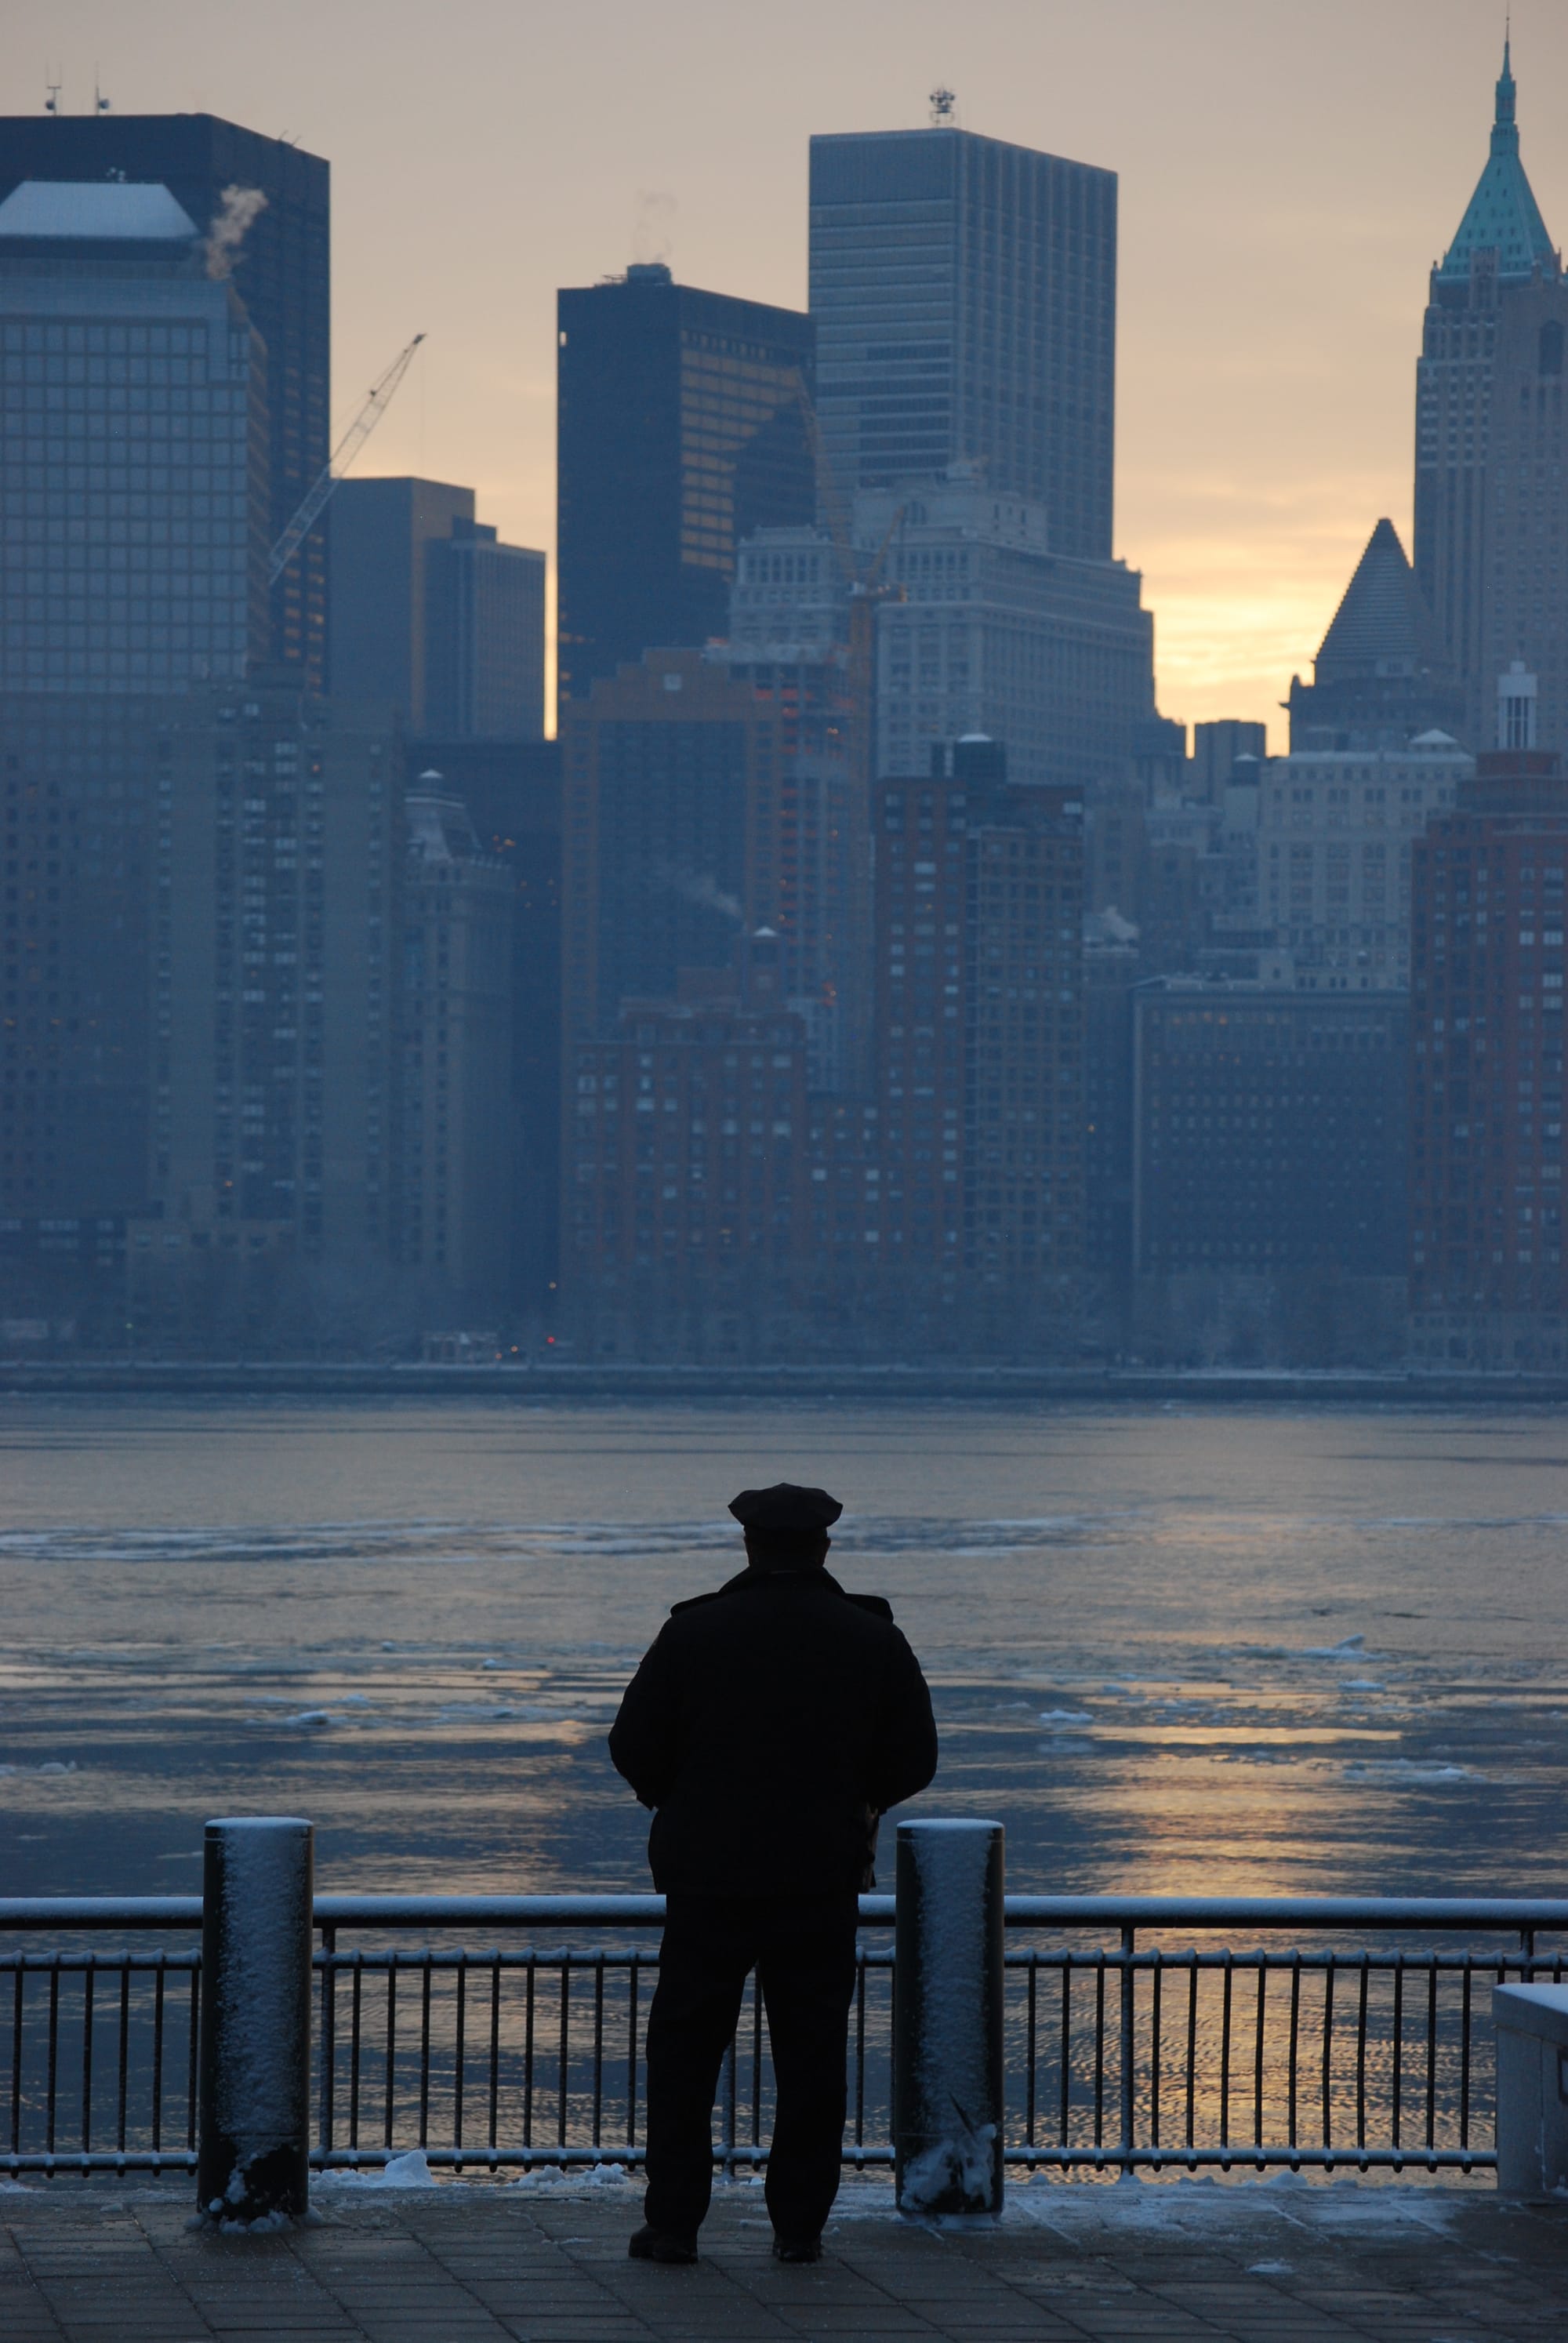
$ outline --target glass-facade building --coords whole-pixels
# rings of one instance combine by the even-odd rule
[[[204,679],[239,675],[265,644],[266,427],[264,352],[230,285],[207,277],[194,223],[164,187],[25,183],[0,204],[0,358],[5,414],[0,473],[0,692],[168,693]]]
[[[952,128],[814,136],[810,148],[810,313],[817,330],[817,402],[826,447],[841,490],[879,487],[966,462],[979,465],[989,488],[1040,504],[1048,513],[1050,552],[1098,561],[1111,556],[1118,182],[1113,173]]]
[[[226,195],[243,196],[244,233],[213,258],[228,275],[262,346],[266,414],[264,542],[276,543],[329,458],[330,336],[330,172],[327,161],[292,144],[205,114],[138,115],[0,116],[0,201],[27,180],[166,187],[205,237],[224,211]],[[326,684],[327,555],[325,522],[320,522],[268,594],[266,658],[303,667],[313,688]]]
[[[647,264],[594,287],[563,289],[558,297],[558,695],[565,703],[654,647],[698,647],[726,631],[737,542],[758,528],[809,522],[815,508],[814,473],[799,399],[812,378],[812,321],[798,312],[677,285],[663,264]]]

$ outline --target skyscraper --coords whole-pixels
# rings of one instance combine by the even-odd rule
[[[266,647],[264,355],[232,287],[205,274],[196,226],[166,186],[25,182],[0,202],[0,340],[3,344],[7,423],[0,454],[5,529],[0,543],[0,690],[89,694],[168,693],[204,678],[237,677]]]
[[[1105,561],[1112,548],[1117,193],[1115,174],[953,128],[814,136],[810,153],[810,313],[817,330],[817,404],[827,449],[841,489],[883,486],[972,461],[990,488],[1044,507],[1051,553]]]
[[[328,458],[329,417],[329,165],[286,140],[266,137],[209,115],[126,116],[0,117],[0,199],[24,180],[165,186],[205,237],[225,222],[206,253],[206,266],[215,277],[229,277],[260,340],[265,364],[262,408],[264,495],[256,526],[263,545],[276,543]],[[318,526],[270,593],[262,657],[303,666],[315,689],[324,682],[326,610],[325,532]]]
[[[1402,750],[1418,734],[1442,729],[1457,737],[1467,729],[1464,694],[1446,668],[1429,608],[1391,520],[1378,521],[1316,655],[1311,686],[1292,676],[1289,702],[1292,754],[1307,750]]]
[[[1452,245],[1432,274],[1417,388],[1414,568],[1436,624],[1443,656],[1464,690],[1468,746],[1489,742],[1497,678],[1517,659],[1539,679],[1539,741],[1544,749],[1568,749],[1568,568],[1561,550],[1568,504],[1568,421],[1563,399],[1568,287],[1521,161],[1513,81],[1506,45],[1487,163]]]
[[[812,466],[800,408],[800,391],[812,382],[812,322],[797,312],[678,285],[662,263],[630,266],[625,277],[558,294],[558,429],[559,697],[564,704],[655,646],[699,646],[725,631],[737,541],[759,527],[809,521],[816,503]]]
[[[495,528],[475,519],[473,489],[415,478],[370,478],[344,481],[328,508],[331,568],[328,662],[332,690],[357,701],[381,701],[399,710],[412,733],[434,739],[542,739],[544,717],[545,557],[541,552],[499,544]]]

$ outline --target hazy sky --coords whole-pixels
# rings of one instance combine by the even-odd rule
[[[511,540],[548,545],[553,535],[554,291],[623,267],[637,240],[694,285],[805,305],[807,140],[813,131],[918,126],[938,81],[957,90],[964,126],[1113,168],[1121,176],[1117,552],[1141,571],[1155,621],[1161,707],[1175,717],[1267,716],[1311,659],[1366,536],[1386,512],[1408,542],[1413,371],[1429,266],[1452,235],[1485,157],[1503,13],[1486,0],[9,0],[0,61],[5,112],[41,108],[47,65],[63,73],[65,110],[89,111],[95,73],[118,111],[207,110],[300,142],[333,163],[337,417],[346,420],[370,381],[417,328],[430,337],[360,467],[467,482]],[[1561,93],[1568,85],[1568,10],[1560,0],[1515,0],[1513,31],[1524,159],[1553,235],[1568,236],[1568,168]]]

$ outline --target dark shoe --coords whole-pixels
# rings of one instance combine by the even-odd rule
[[[820,2237],[807,2238],[788,2238],[776,2236],[772,2247],[773,2255],[782,2262],[791,2264],[808,2264],[820,2261],[822,2249]]]
[[[633,2258],[666,2265],[688,2265],[697,2263],[699,2256],[695,2238],[658,2230],[645,2223],[628,2240],[628,2256]]]

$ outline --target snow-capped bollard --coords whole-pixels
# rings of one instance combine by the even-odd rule
[[[202,2213],[224,2224],[303,2215],[308,2208],[313,1873],[313,1827],[305,1819],[214,1819],[206,1825],[199,2065],[198,2205]]]
[[[900,1824],[897,1834],[894,2060],[893,2093],[896,2193],[900,2211],[918,2215],[996,2216],[1002,2207],[1004,1828],[999,1822],[928,1821]]]

